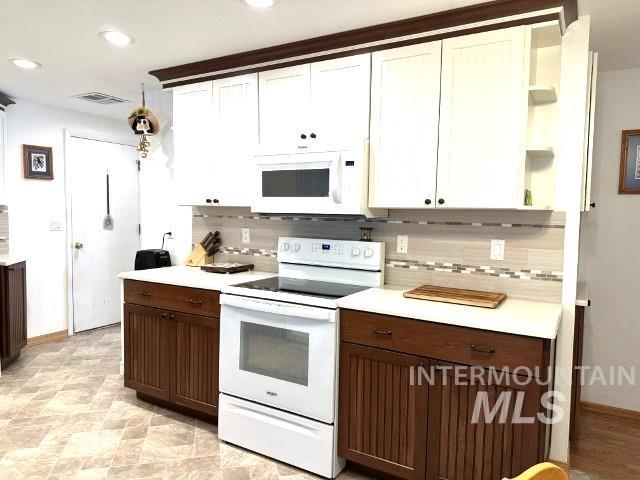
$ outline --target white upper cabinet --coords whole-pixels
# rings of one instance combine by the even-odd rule
[[[213,158],[214,154],[211,144],[214,129],[212,101],[212,81],[191,85],[176,88],[173,92],[173,106],[175,178],[177,187],[178,203],[182,205],[205,205],[207,199],[212,200],[208,195],[215,175]]]
[[[528,50],[527,31],[524,26],[504,29],[443,40],[440,124],[437,187],[437,206],[455,208],[516,208],[522,203],[519,198],[521,169],[526,153],[526,117],[528,98]]]
[[[298,136],[307,122],[310,105],[310,68],[308,64],[267,71],[259,73],[259,91],[260,145],[262,150],[281,153],[295,150]]]
[[[362,148],[364,141],[368,136],[370,64],[370,54],[365,54],[262,72],[259,75],[260,132],[260,146],[263,153],[287,153],[308,151],[349,149],[355,146]]]
[[[377,52],[372,55],[371,107],[370,191],[369,206],[373,208],[431,208],[435,206],[437,157],[438,153],[438,129],[440,97],[441,50],[442,42],[438,41]]]
[[[311,116],[305,130],[308,130],[310,143],[313,148],[340,149],[362,148],[364,140],[369,137],[370,66],[371,62],[371,54],[364,54],[319,62],[311,64]]]
[[[7,205],[8,202],[6,198],[5,181],[5,164],[4,160],[5,156],[6,140],[6,115],[4,111],[0,110],[0,205]]]
[[[213,106],[214,118],[213,122],[214,154],[214,175],[211,190],[212,201],[218,200],[218,204],[224,206],[250,206],[256,193],[250,181],[255,176],[254,167],[254,157],[258,144],[258,82],[257,73],[218,80],[213,81]]]
[[[258,123],[257,74],[233,77],[174,89],[174,153],[176,164],[176,182],[178,186],[178,203],[184,205],[251,206],[255,190],[249,181],[253,176],[253,158],[258,144]]]

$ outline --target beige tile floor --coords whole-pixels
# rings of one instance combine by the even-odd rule
[[[133,391],[125,388],[119,371],[120,351],[120,329],[112,327],[74,336],[64,341],[26,348],[20,360],[2,372],[0,380],[0,480],[53,479],[171,479],[192,480],[211,479],[234,480],[309,480],[319,478],[294,468],[218,441],[215,426],[138,400]],[[355,472],[347,471],[340,475],[340,480],[367,479]],[[592,478],[576,472],[571,478],[586,480]]]

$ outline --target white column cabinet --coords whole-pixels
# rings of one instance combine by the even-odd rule
[[[373,208],[431,208],[435,206],[438,145],[438,130],[440,99],[441,50],[442,42],[438,41],[375,52],[372,56],[370,162],[370,189],[369,206]]]
[[[250,74],[213,81],[213,107],[214,167],[211,191],[212,201],[218,200],[220,206],[251,206],[255,193],[252,180],[255,176],[254,159],[258,144],[258,74]]]
[[[214,168],[214,152],[212,148],[212,140],[215,134],[214,129],[212,101],[212,81],[180,87],[173,90],[173,120],[175,175],[175,179],[177,187],[178,203],[182,205],[205,205],[207,199],[211,200],[209,195],[215,173]]]
[[[437,186],[437,206],[455,208],[516,208],[522,203],[519,198],[521,170],[526,153],[526,114],[527,110],[529,50],[526,26],[504,29],[447,39],[443,40],[441,97]]]
[[[0,205],[7,205],[8,201],[6,196],[5,175],[5,160],[6,140],[7,136],[6,117],[6,112],[0,109]]]

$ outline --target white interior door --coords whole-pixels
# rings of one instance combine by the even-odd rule
[[[121,305],[119,272],[133,270],[135,254],[139,247],[139,190],[137,162],[137,153],[134,147],[100,141],[71,137],[68,150],[67,164],[70,169],[72,246],[73,282],[72,286],[74,331],[78,332],[120,322]],[[113,221],[113,230],[105,229],[103,224],[107,211],[107,172],[109,176],[110,210]]]

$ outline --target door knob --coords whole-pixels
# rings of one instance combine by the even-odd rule
[[[82,249],[84,247],[83,243],[79,242],[77,242],[74,244],[74,248],[77,249]]]

